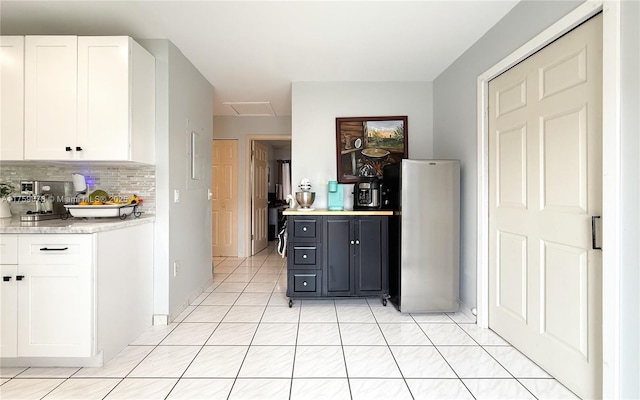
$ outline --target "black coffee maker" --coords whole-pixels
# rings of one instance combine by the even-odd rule
[[[358,181],[354,187],[354,210],[365,210],[380,209],[381,201],[381,181],[375,176],[360,176]]]

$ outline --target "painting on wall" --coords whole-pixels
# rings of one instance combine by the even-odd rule
[[[341,183],[352,183],[357,182],[359,176],[375,176],[382,177],[382,170],[385,165],[399,162],[404,158],[408,158],[408,139],[407,116],[392,116],[390,117],[358,117],[336,118],[337,181]]]

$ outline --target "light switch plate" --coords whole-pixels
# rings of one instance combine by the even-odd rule
[[[174,192],[174,203],[179,203],[180,201],[180,191],[177,189],[175,189]]]

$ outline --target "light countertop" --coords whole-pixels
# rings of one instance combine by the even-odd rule
[[[0,219],[0,234],[14,233],[23,234],[45,233],[62,234],[82,234],[99,232],[119,229],[142,224],[151,223],[155,221],[155,215],[143,215],[136,219],[131,215],[124,220],[117,218],[79,218],[71,217],[65,220],[59,219],[54,219],[35,222],[20,222],[20,216],[14,216],[10,218],[4,218]]]
[[[298,209],[288,209],[282,212],[284,216],[291,215],[293,216],[298,215],[350,215],[373,216],[389,216],[393,215],[393,211],[389,210],[351,210],[335,211],[331,211],[327,209],[316,209],[312,210]]]

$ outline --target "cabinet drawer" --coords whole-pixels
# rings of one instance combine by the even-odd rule
[[[320,233],[320,223],[318,219],[314,218],[304,218],[298,217],[293,219],[292,239],[295,240],[306,239],[312,241],[319,240],[321,236]]]
[[[287,294],[289,297],[302,296],[321,296],[321,270],[289,270],[288,277],[288,283]]]
[[[292,245],[293,249],[292,254],[294,262],[294,266],[305,265],[315,265],[319,264],[317,261],[317,254],[319,257],[319,253],[316,246],[302,246]]]
[[[318,274],[315,272],[311,272],[309,273],[306,272],[302,273],[294,273],[293,279],[294,287],[294,292],[316,292],[318,287],[317,280]]]
[[[0,264],[4,265],[17,264],[18,262],[18,244],[17,235],[7,234],[2,234],[0,237]]]
[[[19,264],[28,265],[38,265],[42,264],[55,265],[61,265],[90,264],[92,259],[92,235],[41,234],[43,235],[21,235],[18,240],[19,256]]]

